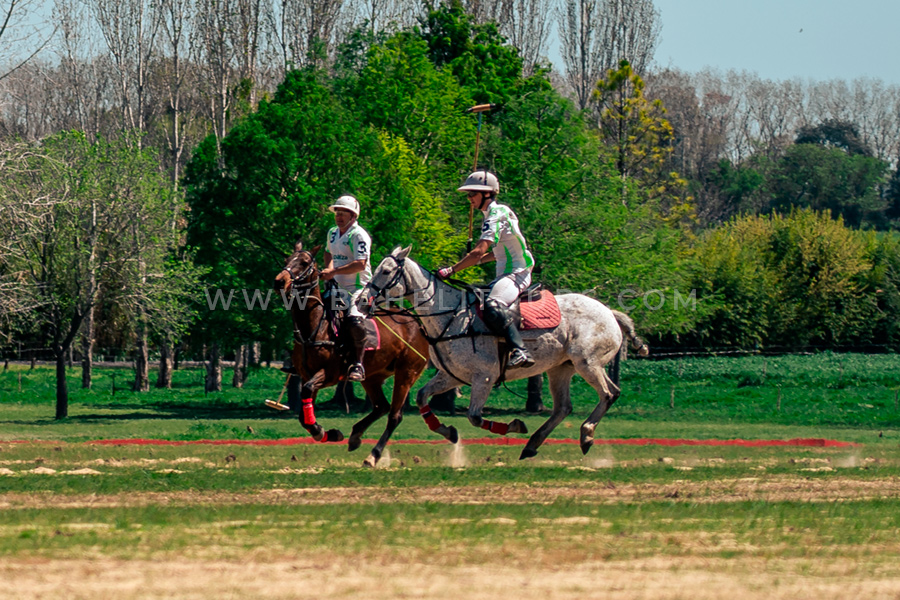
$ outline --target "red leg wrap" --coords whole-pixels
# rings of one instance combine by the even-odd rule
[[[505,423],[497,422],[488,420],[484,420],[482,423],[481,428],[489,431],[492,433],[499,435],[506,435],[509,429],[509,425]]]
[[[441,425],[440,421],[433,413],[430,408],[431,407],[427,405],[423,407],[420,407],[420,413],[427,425],[431,431],[437,431]]]
[[[323,443],[328,441],[328,433],[329,432],[325,431],[321,440],[319,440],[319,443]]]
[[[316,420],[314,412],[313,400],[312,398],[302,399],[302,408],[304,423],[304,425],[310,426],[315,424]]]

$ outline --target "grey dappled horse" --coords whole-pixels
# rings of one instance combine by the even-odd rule
[[[410,250],[397,248],[379,264],[360,300],[366,310],[380,300],[405,298],[411,302],[429,339],[431,362],[439,368],[438,373],[417,393],[416,402],[429,427],[454,443],[459,440],[455,428],[441,424],[427,406],[430,397],[463,384],[472,386],[467,418],[476,427],[484,427],[483,408],[492,388],[501,376],[497,338],[489,335],[472,335],[470,327],[473,319],[466,292],[446,284],[408,257]],[[531,436],[521,454],[522,459],[532,457],[550,433],[572,410],[570,395],[570,379],[577,372],[599,393],[600,401],[580,429],[580,445],[584,454],[592,447],[595,427],[620,394],[619,387],[611,381],[604,368],[611,361],[618,360],[624,334],[641,355],[647,355],[647,346],[635,335],[633,322],[627,315],[610,309],[598,301],[580,294],[557,295],[562,320],[556,328],[521,331],[524,341],[535,362],[533,367],[506,371],[507,380],[523,379],[546,372],[553,401],[552,413],[546,422]],[[491,423],[493,433],[526,432],[508,425]]]

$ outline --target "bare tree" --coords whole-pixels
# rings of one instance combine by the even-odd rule
[[[661,28],[659,16],[651,0],[565,0],[558,14],[561,50],[568,82],[575,93],[575,98],[580,108],[587,108],[594,85],[611,69],[615,69],[621,60],[627,60],[637,74],[642,75],[646,70],[653,56]]]
[[[199,84],[207,106],[208,115],[216,137],[218,151],[221,156],[221,141],[228,131],[228,117],[233,98],[232,87],[235,75],[234,65],[237,51],[234,45],[234,38],[231,34],[237,11],[237,0],[197,0],[197,7],[194,33],[197,37],[193,46],[195,50],[195,61],[198,65],[200,73]]]
[[[603,17],[600,27],[601,64],[604,71],[615,68],[621,60],[627,60],[637,74],[644,76],[652,60],[659,38],[661,27],[659,13],[654,6],[652,0],[604,0],[602,12]]]
[[[344,17],[337,30],[339,37],[342,37],[351,29],[365,25],[366,29],[373,37],[379,33],[386,32],[390,33],[403,27],[414,25],[420,13],[420,8],[414,0],[365,0],[355,3],[347,4],[342,11]]]
[[[185,126],[191,121],[192,112],[185,110],[185,96],[189,94],[187,86],[189,71],[192,65],[189,59],[191,52],[189,29],[194,15],[194,2],[190,0],[161,0],[159,7],[161,14],[160,19],[163,33],[160,44],[163,84],[165,88],[167,104],[165,128],[169,164],[174,190],[178,189],[186,146]]]
[[[501,0],[497,2],[487,2],[477,3],[475,10],[482,14],[475,19],[494,20],[498,25],[499,31],[518,52],[523,61],[526,74],[531,74],[537,64],[546,58],[548,38],[550,33],[552,17],[557,0]]]
[[[330,53],[335,43],[334,36],[344,11],[344,0],[279,0],[271,14],[269,29],[279,50],[283,66],[285,71],[311,64],[321,64]],[[356,22],[353,14],[347,16],[348,24],[343,29],[351,28]],[[378,4],[377,11],[382,4]]]
[[[0,55],[6,62],[0,65],[0,81],[29,62],[47,45],[54,35],[53,28],[37,15],[43,4],[41,0],[5,0],[0,6]]]
[[[600,20],[601,0],[565,0],[559,15],[559,24],[561,51],[565,68],[566,80],[573,91],[579,108],[584,109],[588,106],[596,83],[603,75],[597,30]]]
[[[88,0],[116,68],[120,107],[121,130],[145,133],[148,119],[148,111],[152,105],[147,96],[147,83],[155,41],[160,27],[161,12],[156,9],[155,0]]]

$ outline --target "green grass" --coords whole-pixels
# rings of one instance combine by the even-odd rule
[[[84,552],[125,559],[150,559],[161,556],[237,558],[258,547],[276,556],[282,552],[331,553],[338,549],[361,560],[401,558],[408,562],[453,564],[463,556],[468,564],[526,563],[534,559],[534,548],[542,548],[547,561],[558,565],[590,560],[629,560],[659,556],[690,556],[732,558],[846,558],[869,561],[897,572],[900,500],[822,504],[743,502],[724,504],[690,504],[668,501],[601,506],[565,502],[543,505],[491,504],[477,507],[432,503],[367,506],[363,509],[354,504],[297,506],[247,505],[122,507],[109,509],[75,508],[52,511],[27,509],[5,512],[0,518],[0,556],[82,557]]]
[[[856,576],[900,574],[900,500],[893,497],[808,501],[803,493],[790,500],[741,499],[740,483],[779,484],[784,491],[817,482],[839,490],[853,481],[875,486],[900,478],[900,455],[895,447],[833,448],[596,447],[586,459],[572,446],[547,447],[534,461],[518,462],[516,447],[466,447],[466,468],[447,467],[449,448],[442,446],[393,446],[389,469],[360,469],[360,456],[337,446],[272,447],[220,446],[147,447],[25,443],[0,445],[0,466],[14,473],[0,476],[0,555],[9,557],[80,558],[97,555],[127,560],[163,558],[238,560],[265,555],[340,556],[418,564],[479,565],[557,566],[582,562],[670,557],[819,561],[853,560]],[[592,497],[590,490],[623,490],[625,496]],[[61,474],[64,470],[89,467],[98,473],[91,475]],[[606,457],[608,467],[590,467],[596,459]]]
[[[894,440],[900,439],[900,408],[897,403],[900,386],[900,361],[895,355],[823,354],[814,355],[721,357],[666,360],[630,360],[622,365],[622,396],[605,418],[597,432],[604,437],[780,438],[803,437],[828,437],[853,441]],[[305,436],[294,417],[264,408],[263,400],[277,397],[284,379],[279,370],[262,368],[254,371],[242,390],[226,387],[221,393],[204,393],[201,369],[182,369],[175,373],[173,389],[134,393],[126,388],[132,375],[129,369],[95,369],[93,389],[80,389],[80,369],[69,369],[69,419],[55,421],[55,383],[53,369],[15,366],[0,372],[0,439],[54,439],[75,441],[100,438],[227,439],[274,438]],[[492,392],[485,416],[503,419],[522,418],[526,383],[517,380]],[[596,394],[577,375],[573,380],[574,413],[554,432],[553,437],[575,438],[579,424],[596,404]],[[347,415],[326,403],[317,413],[321,422],[347,432],[363,413]],[[412,408],[394,438],[434,438]],[[442,417],[470,438],[482,435],[461,417]],[[541,424],[545,417],[524,417],[531,431]],[[462,414],[467,404],[468,387],[456,403]],[[384,426],[381,420],[366,435],[377,438]],[[332,390],[324,390],[317,401],[321,404],[331,398]],[[423,384],[432,373],[427,371],[414,390]],[[545,382],[544,402],[551,405]],[[113,377],[117,388],[113,395]]]
[[[70,371],[70,417],[55,421],[53,372],[46,368],[0,371],[0,555],[11,562],[95,558],[233,561],[252,566],[276,557],[314,557],[323,564],[422,565],[488,569],[513,566],[523,574],[607,561],[663,560],[660,570],[705,562],[751,577],[759,564],[793,582],[797,576],[834,577],[847,582],[900,578],[900,504],[895,489],[900,477],[900,420],[894,400],[900,381],[900,361],[891,356],[823,355],[630,361],[623,367],[623,396],[599,426],[597,438],[623,437],[785,439],[799,437],[833,438],[861,444],[851,448],[662,446],[596,446],[584,457],[576,445],[544,445],[536,458],[519,462],[517,446],[390,445],[379,469],[360,468],[369,446],[350,454],[344,445],[249,446],[196,444],[177,446],[100,445],[85,442],[98,439],[155,438],[178,440],[306,437],[295,417],[264,408],[263,399],[277,397],[283,378],[276,369],[255,371],[244,389],[204,395],[198,370],[176,372],[175,389],[140,393],[112,389],[112,374],[120,387],[131,376],[128,370],[98,369],[93,391],[79,390],[79,370]],[[521,415],[525,400],[501,387],[488,402],[488,418],[523,418],[533,432],[546,417]],[[574,413],[552,435],[573,439],[596,399],[578,377],[573,384]],[[437,439],[411,409],[393,438]],[[347,432],[361,414],[347,415],[326,406],[317,413],[323,423]],[[466,438],[488,436],[459,417],[440,416]],[[513,382],[509,389],[524,396],[525,382]],[[385,421],[374,426],[366,437],[378,437]],[[766,591],[779,591],[777,579]]]

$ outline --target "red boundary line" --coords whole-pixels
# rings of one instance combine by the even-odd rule
[[[797,438],[786,440],[745,440],[741,439],[723,440],[710,439],[706,440],[651,438],[633,438],[631,439],[594,439],[595,445],[621,445],[644,446],[650,445],[667,446],[712,446],[767,447],[789,446],[800,447],[852,447],[860,444],[819,438]],[[84,443],[100,445],[146,445],[169,446],[198,445],[290,446],[316,443],[311,437],[291,438],[252,440],[191,440],[187,441],[148,439],[110,439],[89,441]],[[472,438],[459,441],[464,445],[486,445],[517,446],[526,444],[527,439],[513,438]],[[446,440],[418,440],[405,439],[389,441],[391,445],[412,444],[447,444]],[[578,440],[570,439],[548,439],[543,443],[549,445],[578,445]],[[55,443],[50,441],[30,440],[15,440],[1,443]],[[362,443],[371,444],[377,443],[375,439],[363,439]]]

